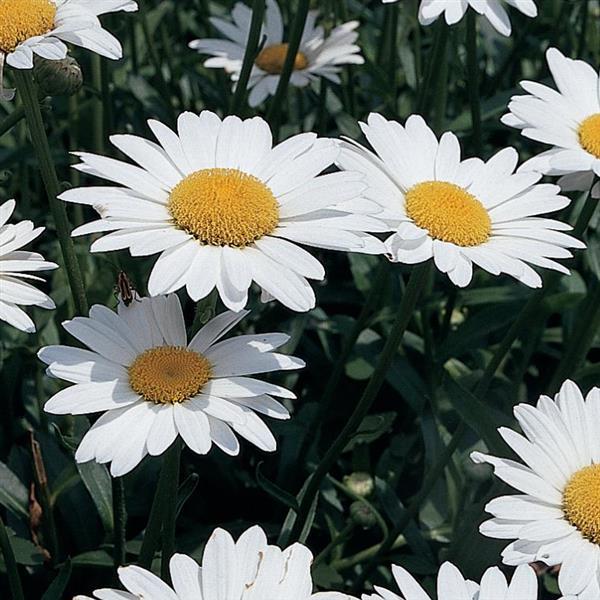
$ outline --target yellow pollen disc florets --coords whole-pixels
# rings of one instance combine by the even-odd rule
[[[579,139],[582,147],[588,152],[598,158],[600,158],[600,112],[585,119],[580,125],[578,131]]]
[[[452,183],[439,181],[428,181],[417,184],[408,190],[405,196],[406,210],[408,216],[420,227],[428,231],[431,237],[460,246],[474,246],[482,244],[490,237],[492,226],[488,212],[477,198],[459,186]]]
[[[270,74],[281,74],[282,72],[288,50],[288,43],[267,46],[257,56],[255,63],[260,69]],[[304,53],[298,52],[296,55],[293,66],[294,70],[305,70],[308,66],[308,59]]]
[[[56,5],[49,0],[0,0],[0,53],[12,53],[17,46],[30,38],[46,34],[53,29],[56,12]]]
[[[563,492],[563,511],[569,523],[578,529],[585,538],[594,543],[600,544],[600,465],[591,465],[576,472],[568,482]]]
[[[176,226],[191,234],[202,243],[210,245],[244,247],[272,232],[279,224],[279,215],[278,204],[271,190],[259,179],[236,169],[213,168],[198,171],[184,178],[171,192],[168,203],[169,210]]]
[[[212,367],[209,361],[203,355],[183,347],[163,346],[149,349],[138,356],[128,369],[130,387],[146,400],[158,404],[170,404],[182,402],[198,394],[211,377]]]

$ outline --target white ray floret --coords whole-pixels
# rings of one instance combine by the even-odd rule
[[[363,64],[364,60],[356,43],[358,38],[358,21],[351,21],[338,26],[326,34],[323,27],[316,25],[319,15],[318,11],[310,11],[305,25],[290,82],[293,86],[304,87],[321,76],[335,83],[340,83],[341,66],[348,64]],[[260,39],[265,41],[256,59],[249,80],[249,102],[252,107],[259,105],[276,90],[287,52],[288,46],[285,40],[283,20],[278,3],[274,0],[267,0],[265,19]],[[253,12],[245,3],[238,2],[231,11],[232,20],[214,17],[209,20],[226,39],[196,39],[188,45],[203,55],[212,55],[203,65],[210,68],[221,68],[231,75],[232,81],[238,81],[241,70]]]
[[[361,127],[375,153],[353,142],[343,142],[338,166],[351,172],[363,172],[370,186],[363,196],[365,200],[380,204],[384,211],[377,216],[396,232],[386,241],[389,258],[394,261],[413,264],[433,259],[437,268],[444,273],[458,286],[463,287],[471,283],[474,264],[494,275],[505,273],[531,287],[542,287],[542,278],[530,265],[552,269],[568,274],[568,270],[556,260],[572,257],[569,248],[584,248],[584,243],[564,233],[572,228],[568,224],[546,218],[545,214],[565,208],[570,202],[555,185],[538,183],[543,175],[533,172],[515,173],[519,155],[513,147],[501,150],[485,162],[478,158],[462,159],[459,141],[453,133],[446,132],[439,140],[420,116],[411,115],[404,126],[378,114],[371,114]]]
[[[119,11],[131,12],[138,10],[137,3],[131,0],[0,0],[0,98],[9,99],[14,95],[13,90],[3,90],[2,81],[3,67],[5,63],[15,69],[33,69],[34,54],[49,60],[59,60],[65,58],[67,54],[66,42],[85,48],[103,56],[113,59],[122,58],[122,48],[120,42],[101,26],[98,16]]]
[[[419,11],[419,22],[425,26],[433,24],[443,13],[445,21],[448,25],[453,25],[461,21],[469,7],[486,18],[499,33],[505,36],[510,36],[512,29],[509,16],[503,4],[507,4],[516,8],[522,13],[529,17],[536,17],[538,13],[534,0],[421,0]],[[399,0],[383,0],[383,4],[396,2]]]
[[[216,114],[206,111],[199,115],[184,113],[178,118],[178,134],[156,121],[148,122],[160,145],[132,135],[113,135],[112,143],[140,166],[89,153],[78,153],[82,161],[76,168],[87,174],[106,179],[123,187],[86,187],[70,190],[59,196],[65,201],[92,205],[102,218],[78,228],[72,235],[114,231],[91,244],[93,253],[128,248],[133,256],[160,254],[147,283],[151,295],[170,293],[184,287],[193,301],[205,297],[216,287],[226,307],[240,311],[247,303],[248,291],[253,281],[265,292],[295,311],[307,311],[315,306],[315,295],[307,279],[323,280],[324,268],[314,257],[296,244],[346,251],[382,253],[386,247],[366,231],[387,231],[387,226],[369,214],[381,211],[378,205],[360,198],[365,186],[361,173],[321,173],[333,164],[340,150],[333,140],[319,139],[312,133],[299,134],[273,147],[271,132],[267,122],[258,117],[246,120],[231,116],[221,120]]]
[[[16,205],[14,200],[10,200],[0,205],[0,320],[4,321],[22,331],[29,333],[35,332],[36,328],[33,321],[19,306],[38,306],[45,309],[55,309],[55,304],[50,297],[30,284],[25,280],[43,281],[40,277],[31,274],[43,271],[55,269],[59,266],[52,262],[45,261],[41,254],[20,249],[36,238],[44,231],[44,227],[35,228],[31,221],[22,221],[16,224],[7,223],[13,212]]]
[[[559,185],[566,190],[589,190],[595,177],[600,177],[600,73],[584,61],[567,58],[557,48],[549,48],[546,53],[548,65],[557,89],[532,81],[522,81],[521,86],[528,94],[513,96],[508,106],[509,112],[501,118],[503,123],[521,130],[524,136],[553,147],[544,152],[524,163],[520,170],[533,170],[550,176],[560,176]],[[600,197],[600,184],[595,187],[594,195]]]
[[[214,444],[227,454],[236,455],[240,452],[236,433],[264,451],[275,451],[277,441],[257,413],[278,419],[289,419],[289,412],[276,398],[296,398],[290,390],[250,377],[255,374],[301,368],[305,365],[300,359],[274,352],[290,338],[282,333],[244,335],[221,340],[248,312],[224,312],[210,321],[188,342],[182,309],[178,297],[173,295],[136,299],[127,307],[120,301],[117,313],[104,306],[94,305],[88,317],[77,317],[62,324],[64,328],[89,349],[61,345],[44,347],[37,355],[47,366],[47,375],[76,384],[55,394],[45,405],[45,411],[54,414],[75,414],[103,413],[82,439],[75,456],[78,462],[96,461],[102,463],[111,462],[111,473],[118,477],[132,470],[145,456],[162,454],[179,436],[195,453],[206,454]]]
[[[175,553],[170,562],[170,573],[173,587],[169,586],[151,572],[136,566],[123,567],[119,569],[119,579],[127,592],[106,589],[94,591],[94,598],[105,600],[210,600],[349,600],[347,595],[335,592],[313,593],[313,584],[310,569],[313,557],[309,549],[298,542],[283,550],[276,546],[269,545],[264,531],[257,525],[247,530],[235,541],[228,532],[220,528],[213,532],[204,549],[201,566],[190,556]],[[93,600],[86,596],[76,596],[73,600]]]
[[[502,427],[498,431],[522,462],[510,460],[475,452],[471,458],[478,463],[488,463],[493,466],[495,475],[521,493],[495,498],[485,508],[494,517],[481,525],[480,532],[489,537],[513,540],[502,552],[504,564],[519,565],[540,561],[551,566],[560,565],[558,581],[562,593],[569,599],[596,600],[600,597],[600,505],[598,501],[600,494],[600,388],[593,388],[585,398],[575,383],[566,380],[555,399],[541,395],[536,406],[521,403],[513,410],[524,434]]]
[[[437,578],[437,600],[538,600],[538,584],[536,575],[532,568],[524,565],[517,568],[510,583],[497,567],[493,567],[486,570],[479,584],[473,581],[465,579],[458,568],[448,561],[440,567]],[[375,594],[363,594],[362,600],[431,600],[430,596],[412,576],[407,570],[399,566],[394,565],[391,570],[400,591],[400,595],[375,585]]]

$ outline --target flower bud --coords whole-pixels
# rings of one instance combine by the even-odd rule
[[[363,472],[355,472],[350,475],[344,477],[344,483],[355,495],[362,497],[366,497],[370,495],[374,488],[374,481],[370,474]]]
[[[350,507],[350,516],[355,524],[365,529],[368,529],[374,526],[377,522],[372,510],[365,503],[359,501],[353,502]]]
[[[73,58],[69,56],[60,60],[48,60],[36,55],[34,65],[34,75],[42,95],[49,96],[70,96],[78,92],[83,84],[83,76],[81,68],[77,61]]]

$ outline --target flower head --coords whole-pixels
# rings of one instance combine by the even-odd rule
[[[569,204],[569,199],[560,195],[558,186],[538,183],[542,175],[534,172],[515,173],[519,155],[512,147],[501,150],[486,162],[478,158],[462,159],[458,137],[448,132],[438,139],[420,116],[410,116],[404,126],[372,113],[361,127],[376,154],[358,144],[345,142],[338,160],[339,166],[350,171],[364,173],[369,186],[363,200],[381,204],[384,211],[376,216],[396,231],[386,242],[389,257],[395,261],[414,264],[433,258],[438,270],[447,274],[456,285],[463,287],[471,282],[474,264],[495,275],[505,272],[530,287],[540,287],[543,280],[529,264],[568,273],[567,269],[555,260],[572,256],[568,248],[584,248],[580,241],[564,233],[571,229],[569,225],[540,216],[563,208]]]
[[[321,139],[311,132],[297,135],[273,147],[270,128],[262,118],[241,120],[233,115],[222,120],[215,114],[205,110],[200,116],[186,112],[179,117],[177,134],[156,120],[148,122],[160,145],[132,135],[120,135],[110,138],[114,145],[141,166],[136,166],[101,156],[79,153],[83,162],[75,167],[86,173],[107,179],[124,187],[87,187],[70,190],[59,196],[64,200],[93,206],[102,218],[78,228],[72,235],[114,231],[91,244],[94,252],[128,248],[133,256],[160,254],[150,276],[148,288],[151,295],[170,293],[184,287],[192,299],[200,300],[216,287],[225,305],[234,311],[245,307],[252,280],[268,294],[295,311],[307,311],[315,306],[315,295],[306,279],[324,279],[324,269],[320,263],[296,243],[331,249],[372,253],[385,252],[384,245],[365,231],[387,231],[386,225],[368,214],[373,208],[378,213],[379,206],[359,199],[365,187],[361,173],[320,173],[332,165],[339,153],[338,145],[333,140]]]
[[[119,41],[101,26],[98,15],[119,11],[137,11],[137,3],[131,0],[0,0],[0,98],[9,99],[13,94],[12,90],[2,90],[2,74],[4,62],[15,69],[32,69],[34,54],[46,59],[55,60],[65,59],[67,53],[67,48],[64,42],[75,44],[112,59],[119,59],[122,55],[122,49]]]
[[[77,317],[62,324],[64,328],[89,349],[66,346],[48,346],[39,351],[38,357],[47,364],[48,375],[76,384],[55,394],[45,405],[45,411],[55,414],[73,414],[104,413],[84,436],[75,456],[79,463],[94,459],[101,463],[111,462],[111,472],[115,477],[130,472],[147,454],[160,455],[180,436],[195,453],[206,454],[213,444],[232,456],[239,453],[239,444],[234,431],[264,451],[275,451],[276,443],[272,433],[256,413],[279,419],[290,418],[287,409],[272,397],[295,398],[294,394],[285,388],[249,377],[254,374],[304,367],[302,360],[274,352],[290,338],[280,333],[244,335],[220,341],[248,312],[225,312],[212,319],[188,343],[182,309],[178,297],[173,295],[136,299],[128,306],[120,302],[116,313],[102,305],[93,306],[88,317]]]
[[[443,14],[447,25],[457,24],[464,16],[469,7],[487,19],[497,32],[505,36],[509,36],[512,29],[508,14],[501,0],[421,0],[419,11],[419,20],[422,25],[429,25],[434,22]],[[538,13],[534,0],[504,0],[504,2],[516,8],[528,17],[536,17]],[[392,3],[399,0],[383,0],[383,3]]]
[[[340,66],[346,64],[363,64],[364,60],[356,43],[358,38],[356,20],[337,26],[327,35],[321,26],[317,26],[318,11],[310,11],[294,63],[291,84],[301,88],[320,77],[339,83]],[[285,41],[282,15],[276,0],[267,0],[266,14],[262,32],[265,42],[255,61],[249,83],[250,92],[249,100],[250,106],[257,106],[276,90],[286,57],[288,45]],[[238,1],[232,12],[233,21],[212,17],[210,23],[228,39],[199,39],[191,42],[189,47],[203,54],[213,55],[203,64],[210,68],[223,68],[229,73],[234,81],[238,80],[242,66],[252,13],[251,8]]]
[[[52,262],[45,261],[40,254],[20,249],[36,238],[44,231],[43,227],[34,228],[32,221],[22,221],[16,224],[7,223],[15,208],[15,200],[10,200],[0,205],[0,320],[4,321],[22,331],[30,333],[35,332],[35,324],[20,307],[33,305],[48,309],[54,309],[55,305],[51,298],[24,280],[43,280],[30,273],[55,269],[58,265]]]
[[[480,599],[501,600],[538,600],[538,585],[535,573],[531,567],[523,565],[516,570],[509,584],[505,577],[497,567],[488,568],[482,578],[480,584],[465,579],[457,567],[446,561],[439,569],[437,580],[437,600],[476,600]],[[363,595],[361,600],[430,600],[430,596],[426,593],[420,585],[403,567],[393,565],[392,570],[395,580],[400,590],[401,596],[383,588],[375,586],[376,593]]]
[[[521,81],[521,87],[529,94],[513,96],[508,106],[509,112],[501,118],[504,124],[520,129],[525,137],[550,145],[551,149],[532,158],[522,166],[522,170],[533,170],[548,175],[561,175],[559,183],[564,190],[588,190],[595,175],[600,177],[600,74],[591,66],[583,61],[566,58],[557,48],[550,48],[546,53],[547,61],[557,90],[533,81]],[[596,192],[600,197],[600,185]]]
[[[522,403],[513,410],[524,435],[507,428],[499,429],[500,434],[525,464],[476,452],[471,455],[475,462],[491,464],[497,477],[521,493],[517,495],[502,496],[492,500],[485,509],[495,517],[481,524],[481,533],[489,537],[514,540],[502,551],[503,563],[511,565],[519,565],[540,561],[552,566],[561,565],[558,581],[562,594],[577,596],[582,600],[592,600],[600,597],[599,579],[600,575],[600,470],[600,388],[593,388],[585,399],[575,383],[566,380],[555,399],[541,395],[536,407]]]
[[[276,546],[268,544],[264,531],[257,525],[245,531],[236,542],[227,531],[219,528],[213,532],[204,549],[201,567],[191,557],[181,554],[175,554],[170,561],[170,573],[173,584],[171,588],[151,572],[136,566],[123,567],[119,569],[119,579],[127,592],[112,590],[96,590],[94,598],[121,598],[125,600],[157,599],[164,600],[318,600],[350,600],[347,595],[333,592],[312,594],[313,585],[310,571],[313,555],[304,545],[297,543],[283,550]],[[85,596],[76,596],[74,600],[92,600]]]

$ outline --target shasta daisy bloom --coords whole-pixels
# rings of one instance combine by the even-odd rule
[[[423,25],[429,25],[437,20],[443,12],[446,23],[450,25],[458,23],[464,16],[469,7],[487,19],[490,23],[500,34],[508,37],[511,33],[511,24],[502,0],[421,0],[419,11],[419,22]],[[522,13],[529,17],[536,17],[538,13],[534,0],[504,0],[505,3],[516,8]],[[391,3],[399,0],[383,0],[384,3]]]
[[[137,566],[121,567],[118,572],[119,578],[127,592],[112,590],[96,590],[93,598],[112,600],[229,600],[343,600],[350,598],[344,594],[332,592],[312,594],[313,587],[310,569],[313,557],[309,549],[300,543],[296,543],[284,550],[268,543],[264,531],[257,525],[247,530],[235,541],[227,531],[218,528],[213,532],[204,549],[200,567],[190,556],[175,553],[169,564],[173,589],[151,572]],[[76,596],[73,600],[92,600],[85,596]]]
[[[37,306],[47,309],[55,309],[55,304],[51,298],[24,280],[44,281],[39,277],[30,273],[55,269],[59,265],[44,260],[43,256],[37,253],[20,249],[35,239],[44,231],[44,227],[34,228],[32,221],[22,221],[16,224],[7,223],[15,208],[15,200],[10,200],[0,205],[0,320],[4,321],[22,331],[29,333],[35,332],[35,324],[19,306]]]
[[[521,169],[535,170],[548,175],[561,175],[560,185],[565,189],[589,189],[595,175],[600,177],[600,74],[591,66],[584,61],[567,58],[557,48],[549,48],[546,54],[548,64],[558,91],[545,85],[531,81],[522,81],[521,86],[529,95],[513,96],[508,106],[509,112],[501,118],[504,124],[520,129],[525,137],[553,146],[549,150],[527,161]]]
[[[318,11],[310,11],[304,29],[290,82],[292,86],[303,87],[322,76],[335,83],[340,83],[341,65],[365,63],[357,44],[358,34],[355,30],[359,25],[358,21],[351,21],[338,26],[326,35],[323,27],[315,25],[319,15]],[[255,61],[249,82],[249,104],[254,107],[260,104],[276,91],[289,46],[285,41],[283,19],[276,0],[267,0],[265,19],[261,36],[265,42]],[[201,54],[212,55],[203,65],[210,68],[222,68],[231,75],[232,81],[238,81],[241,70],[252,17],[251,9],[239,1],[232,10],[232,19],[210,18],[211,24],[228,39],[196,39],[188,45]]]
[[[503,438],[524,463],[478,453],[471,454],[474,462],[491,464],[497,477],[521,493],[517,495],[502,496],[492,500],[485,509],[495,517],[482,524],[480,532],[489,537],[514,540],[502,551],[503,562],[512,566],[541,561],[550,566],[560,565],[558,581],[562,593],[567,597],[579,595],[579,600],[597,600],[600,596],[600,455],[600,388],[593,388],[585,399],[575,383],[566,381],[554,399],[541,395],[536,407],[526,404],[519,404],[513,411],[524,435],[507,428],[498,429]]]
[[[404,125],[372,113],[361,127],[376,154],[358,144],[345,142],[337,163],[344,169],[365,173],[369,187],[363,199],[382,204],[384,211],[377,216],[394,229],[395,233],[385,242],[392,261],[414,264],[433,259],[437,268],[461,288],[471,282],[474,264],[494,275],[505,273],[531,287],[541,287],[542,280],[529,264],[568,273],[568,269],[554,260],[572,257],[569,248],[583,248],[584,244],[563,232],[572,229],[569,225],[540,216],[566,207],[571,200],[560,195],[558,186],[538,183],[542,176],[535,172],[515,173],[519,154],[512,148],[504,149],[485,162],[478,158],[462,160],[458,138],[448,131],[439,140],[420,116],[411,115]]]
[[[63,323],[64,328],[89,349],[66,346],[49,346],[40,350],[38,357],[48,365],[46,374],[76,384],[59,391],[45,404],[45,411],[54,414],[83,414],[104,412],[84,436],[74,456],[78,462],[96,461],[102,463],[111,462],[111,473],[118,477],[132,470],[147,454],[160,455],[180,436],[190,449],[199,454],[207,454],[213,443],[227,454],[238,455],[239,449],[238,434],[264,451],[275,451],[276,443],[272,434],[256,412],[278,419],[288,419],[290,413],[273,397],[294,398],[294,394],[283,387],[248,377],[254,374],[301,368],[305,365],[300,359],[273,352],[288,341],[289,336],[280,333],[244,335],[218,341],[248,313],[226,312],[212,319],[188,343],[182,310],[178,297],[173,295],[136,299],[128,307],[121,301],[116,312],[97,304],[90,310],[89,317],[78,317]]]
[[[86,48],[103,56],[113,59],[119,59],[122,55],[122,49],[119,41],[101,26],[98,15],[120,11],[134,11],[138,9],[136,2],[127,0],[0,0],[0,98],[2,94],[2,74],[4,62],[16,69],[33,69],[33,54],[51,60],[65,59],[67,52],[65,42]],[[7,90],[3,98],[12,97],[12,91]]]
[[[480,584],[465,579],[458,568],[449,562],[445,562],[439,569],[437,580],[437,600],[538,600],[538,584],[536,575],[532,568],[524,565],[516,570],[509,584],[499,568],[494,567],[487,569],[482,578]],[[424,590],[421,586],[403,567],[393,565],[391,570],[400,591],[400,595],[375,585],[375,594],[363,594],[362,600],[431,600],[430,596]]]
[[[91,250],[95,252],[128,248],[134,257],[161,253],[151,273],[148,288],[151,295],[164,294],[185,287],[193,301],[205,297],[216,287],[225,305],[232,310],[241,310],[247,303],[248,291],[253,280],[269,295],[296,311],[307,311],[315,306],[315,295],[307,279],[324,279],[324,269],[318,261],[296,244],[300,243],[322,248],[372,253],[385,252],[383,244],[364,231],[387,231],[386,225],[367,214],[374,205],[359,198],[365,187],[360,173],[320,173],[332,165],[340,151],[333,140],[319,139],[312,132],[297,135],[273,147],[270,127],[259,117],[242,121],[233,115],[222,120],[215,114],[206,110],[200,116],[186,112],[179,117],[177,134],[156,120],[148,123],[161,145],[130,135],[118,135],[111,138],[113,144],[141,166],[135,166],[102,156],[79,152],[82,163],[75,167],[88,174],[104,178],[125,187],[86,187],[70,190],[59,196],[64,200],[93,206],[102,218],[77,228],[72,235],[115,231],[92,243]]]

